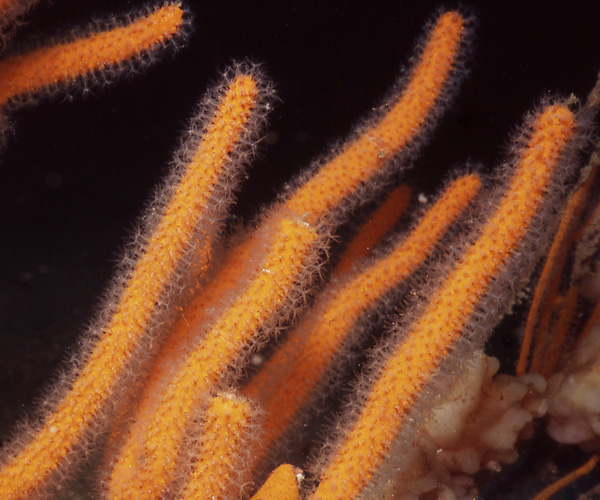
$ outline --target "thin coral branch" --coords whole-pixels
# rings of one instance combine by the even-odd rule
[[[405,185],[401,185],[390,193],[386,199],[368,219],[361,227],[359,231],[345,248],[344,253],[338,262],[333,273],[333,277],[337,276],[341,277],[350,272],[352,266],[371,253],[373,249],[380,241],[392,228],[402,216],[407,208],[411,197],[411,191],[409,187]]]

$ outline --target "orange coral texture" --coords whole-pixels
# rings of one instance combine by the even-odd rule
[[[361,131],[360,137],[341,149],[341,153],[327,163],[311,178],[299,187],[289,200],[278,206],[268,219],[272,220],[291,213],[312,225],[318,225],[323,219],[336,211],[344,199],[365,183],[400,149],[417,136],[440,97],[452,72],[463,32],[463,18],[455,12],[442,15],[432,30],[418,62],[404,91],[390,104],[390,109],[377,124]],[[161,394],[161,381],[172,363],[179,359],[186,344],[198,328],[202,329],[207,311],[220,302],[220,298],[235,290],[243,275],[245,255],[252,255],[258,244],[257,237],[251,236],[248,240],[232,250],[217,279],[195,298],[185,310],[161,354],[150,379],[150,385],[142,398],[142,406],[135,419],[139,424],[132,431],[128,442],[139,443],[140,436],[147,434],[140,422],[153,422],[152,429],[156,427],[164,415],[157,408],[167,403],[156,402],[156,394]],[[128,477],[142,478],[144,474],[133,474],[138,454],[153,456],[154,445],[146,444],[146,451],[123,451],[111,480],[111,494],[118,498],[126,498],[129,493],[118,486],[131,483]],[[174,459],[169,464],[170,471],[161,471],[165,475],[164,484],[159,479],[149,495],[158,495],[169,483],[175,472]],[[158,476],[158,470],[148,465],[148,469]],[[184,431],[183,427],[175,441],[179,442]],[[332,178],[337,179],[334,186],[327,185]],[[156,431],[156,439],[163,439],[162,435]],[[129,490],[139,493],[134,487]],[[179,380],[180,375],[172,375]],[[151,459],[158,465],[159,461]]]
[[[453,69],[464,26],[463,18],[457,13],[446,13],[438,19],[403,92],[377,124],[366,129],[280,206],[272,218],[281,222],[264,267],[269,271],[256,279],[207,335],[207,339],[180,368],[169,390],[163,397],[141,450],[123,453],[122,460],[134,481],[122,480],[118,467],[111,485],[119,484],[129,489],[122,498],[143,493],[129,484],[152,484],[153,494],[160,494],[169,482],[169,472],[177,461],[178,446],[185,432],[185,417],[218,380],[268,315],[276,311],[299,272],[316,236],[311,227],[335,211],[342,201],[370,179],[389,159],[418,135],[439,100]],[[30,442],[21,451],[10,458],[0,471],[0,496],[9,499],[24,498],[35,492],[78,446],[115,388],[152,319],[152,314],[186,249],[198,241],[191,241],[213,186],[220,181],[220,172],[241,134],[256,100],[257,89],[251,77],[242,76],[235,81],[220,105],[203,141],[153,232],[122,293],[113,315],[70,388]],[[0,79],[3,83],[0,103],[65,82],[92,72],[105,70],[165,42],[182,28],[183,13],[179,5],[169,4],[129,24],[6,59],[0,63]],[[142,469],[151,474],[151,480],[135,467],[140,463],[130,457],[141,454],[149,461]],[[225,339],[221,332],[235,332],[236,340]],[[257,244],[251,240],[236,254],[243,257],[244,249]],[[301,220],[283,218],[282,214],[291,214]],[[207,370],[199,375],[197,366]]]
[[[311,395],[333,362],[351,333],[352,326],[385,294],[397,286],[422,264],[449,226],[477,193],[481,182],[477,175],[469,175],[456,180],[430,209],[409,235],[391,250],[388,256],[377,261],[351,280],[333,288],[326,297],[317,299],[317,304],[309,317],[301,322],[288,336],[273,356],[243,390],[243,394],[259,401],[266,414],[265,429],[261,442],[252,456],[257,462],[277,440],[289,425],[297,412],[308,402]]]
[[[112,499],[160,499],[174,483],[189,479],[184,458],[191,454],[196,458],[184,498],[224,498],[252,426],[252,411],[247,401],[237,396],[215,396],[228,373],[282,312],[315,260],[315,254],[324,250],[323,222],[343,211],[344,200],[353,197],[397,155],[424,131],[452,77],[465,29],[465,19],[455,11],[441,15],[431,30],[403,90],[392,98],[376,123],[365,125],[341,150],[265,216],[261,226],[229,252],[215,277],[193,300],[177,322],[146,381],[132,425],[114,440],[124,444],[113,458],[106,494]],[[30,497],[76,452],[117,386],[152,323],[156,309],[183,260],[193,247],[201,259],[197,272],[206,271],[213,240],[198,237],[199,221],[209,225],[215,214],[207,212],[215,186],[229,181],[224,171],[247,126],[261,92],[252,76],[242,74],[232,78],[207,125],[205,134],[148,237],[112,314],[69,389],[24,448],[10,457],[0,471],[0,497],[12,500]],[[575,118],[565,105],[550,105],[536,117],[527,146],[522,151],[508,189],[477,238],[433,296],[423,314],[384,363],[356,420],[347,430],[325,468],[312,499],[350,499],[359,497],[384,461],[411,408],[463,332],[475,308],[524,237],[548,189],[557,163],[575,129]],[[242,392],[261,403],[267,414],[261,449],[250,449],[255,463],[286,430],[342,350],[355,323],[386,294],[421,265],[455,219],[479,191],[480,178],[469,174],[451,184],[405,240],[399,242],[391,253],[344,280],[340,275],[350,268],[344,261],[334,275],[342,283],[330,290],[312,318],[302,321]],[[183,10],[176,4],[168,4],[128,24],[0,61],[0,103],[115,66],[166,42],[183,28]],[[274,471],[252,500],[299,499],[298,476],[291,465],[282,465]],[[373,245],[392,222],[382,220],[380,233],[358,237],[357,247]],[[190,433],[202,419],[199,449],[190,450]],[[362,255],[365,248],[348,250],[348,261]],[[0,11],[11,3],[0,0]]]
[[[140,422],[135,424],[117,461],[110,483],[110,496],[114,499],[159,498],[175,478],[178,456],[194,410],[207,397],[208,393],[220,380],[245,347],[257,333],[260,327],[272,317],[289,294],[303,268],[316,240],[316,233],[309,225],[302,221],[283,219],[267,256],[259,273],[244,292],[216,323],[180,367],[162,396],[158,408],[148,423]]]
[[[558,161],[576,126],[575,117],[565,105],[553,105],[546,108],[535,120],[530,140],[521,155],[515,173],[508,190],[490,220],[486,222],[476,243],[467,250],[461,260],[436,292],[423,314],[383,366],[379,379],[375,381],[360,415],[353,426],[347,433],[323,473],[321,483],[311,499],[327,500],[357,498],[367,485],[387,455],[391,445],[405,421],[405,417],[425,386],[432,378],[453,345],[458,340],[477,304],[525,235],[550,185]]]
[[[218,396],[210,399],[206,413],[204,426],[200,439],[199,454],[183,496],[184,500],[207,499],[219,500],[223,498],[232,476],[244,466],[240,459],[240,455],[243,451],[248,435],[253,413],[247,401],[235,396]]]
[[[144,253],[135,267],[128,283],[121,296],[113,316],[71,388],[31,442],[0,470],[0,497],[7,499],[25,498],[41,485],[50,474],[62,463],[81,440],[97,415],[110,396],[132,354],[149,325],[154,309],[185,251],[189,248],[196,233],[196,221],[201,218],[211,192],[221,178],[220,174],[231,151],[235,147],[256,99],[257,89],[252,77],[242,76],[233,82],[222,102],[206,135],[164,211],[163,217],[151,236]]]
[[[0,62],[0,105],[4,105],[9,99],[60,84],[94,71],[105,71],[111,67],[127,61],[163,43],[173,37],[181,29],[183,22],[183,11],[179,5],[171,3],[129,24],[68,42],[38,49],[29,53],[10,57]]]
[[[440,96],[447,85],[455,63],[464,29],[464,20],[461,15],[455,12],[449,12],[440,16],[430,34],[429,38],[417,63],[409,76],[410,78],[397,101],[393,103],[383,118],[374,126],[361,131],[360,136],[348,145],[290,198],[286,206],[296,214],[305,214],[307,222],[314,223],[332,212],[342,199],[346,197],[368,182],[370,178],[400,150],[406,146],[423,130],[428,118],[438,104]]]

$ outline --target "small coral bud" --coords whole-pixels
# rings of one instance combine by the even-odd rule
[[[299,500],[300,496],[298,487],[299,479],[302,475],[299,471],[289,464],[283,464],[278,467],[272,472],[263,485],[251,498],[251,500]]]

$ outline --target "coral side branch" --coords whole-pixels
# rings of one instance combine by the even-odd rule
[[[112,399],[125,375],[130,376],[131,362],[148,336],[157,334],[157,304],[165,303],[165,295],[177,280],[181,265],[190,255],[206,255],[211,244],[199,223],[216,219],[222,208],[223,189],[217,189],[219,183],[230,182],[233,170],[241,167],[234,152],[244,137],[259,94],[259,87],[250,75],[239,75],[229,83],[214,112],[203,125],[205,132],[188,164],[177,165],[168,185],[151,208],[147,230],[150,234],[139,237],[138,259],[133,268],[123,270],[127,274],[118,278],[125,283],[119,297],[107,303],[103,318],[90,333],[99,339],[83,355],[84,363],[69,389],[57,388],[59,402],[40,428],[32,431],[33,439],[21,450],[9,451],[0,473],[0,497],[8,500],[24,498],[45,485],[54,471],[68,462],[74,451],[81,448],[99,414]]]
[[[4,106],[11,99],[47,89],[51,90],[58,85],[63,85],[67,82],[94,72],[105,72],[130,60],[162,46],[180,32],[185,23],[184,12],[179,4],[168,4],[124,26],[118,26],[110,30],[91,34],[74,40],[41,48],[28,53],[12,56],[0,62],[0,106]]]
[[[275,469],[267,479],[263,485],[251,498],[251,500],[300,500],[300,495],[298,485],[298,477],[300,473],[295,471],[293,466],[286,464],[282,464]]]
[[[428,37],[403,89],[395,93],[383,108],[387,111],[374,123],[368,123],[358,129],[356,136],[341,147],[339,152],[328,161],[311,177],[299,180],[304,183],[294,192],[285,206],[311,223],[327,217],[333,220],[339,219],[340,214],[360,199],[361,187],[367,185],[375,175],[383,175],[382,168],[417,139],[422,137],[432,121],[432,117],[439,113],[440,104],[452,83],[457,80],[455,73],[465,36],[465,20],[458,12],[449,12],[439,17]]]
[[[0,453],[0,500],[30,500],[72,495],[70,490],[107,500],[217,499],[284,500],[378,500],[390,498],[476,498],[486,476],[518,460],[520,444],[531,436],[541,418],[547,418],[546,436],[596,453],[584,465],[542,492],[544,496],[598,466],[600,379],[600,208],[590,206],[599,189],[599,159],[594,153],[576,188],[572,154],[590,155],[589,105],[575,113],[576,98],[545,100],[517,132],[510,157],[492,174],[478,175],[476,166],[451,177],[429,202],[429,191],[411,199],[411,187],[399,186],[401,167],[410,165],[464,76],[464,55],[469,46],[470,19],[456,11],[440,11],[427,26],[408,68],[378,107],[344,141],[329,147],[327,154],[286,185],[275,201],[252,217],[231,208],[246,167],[255,154],[272,100],[272,87],[255,63],[233,63],[201,100],[186,127],[167,174],[140,218],[97,314],[69,362],[28,422],[23,423]],[[62,89],[81,88],[142,67],[186,35],[191,20],[177,0],[163,0],[159,6],[39,45],[35,50],[8,53],[0,62],[0,136],[16,106]],[[482,351],[494,329],[504,334],[503,314],[530,306],[517,377],[498,372],[501,363]],[[5,44],[34,0],[0,0],[0,44]],[[15,194],[26,215],[31,205],[18,189]],[[537,277],[539,285],[527,304],[527,294]],[[22,233],[20,219],[9,225]],[[47,188],[58,184],[47,175]],[[408,206],[417,211],[404,218]]]
[[[375,372],[379,373],[368,394],[359,415],[342,436],[322,474],[322,479],[311,499],[322,500],[357,498],[365,489],[388,455],[394,441],[403,427],[408,425],[407,416],[427,384],[431,382],[446,358],[463,334],[479,302],[514,254],[534,221],[550,190],[566,148],[576,131],[576,118],[565,105],[556,104],[546,107],[531,124],[532,131],[528,141],[518,158],[514,174],[506,192],[488,221],[483,226],[474,244],[469,248],[432,297],[424,312],[408,330],[404,338]]]
[[[232,486],[235,482],[234,477],[238,471],[244,467],[241,458],[244,454],[243,450],[251,430],[253,411],[248,402],[242,398],[231,395],[216,396],[209,401],[204,424],[199,443],[198,452],[198,457],[193,467],[193,471],[183,494],[183,500],[193,500],[203,498],[218,499],[225,498],[229,492],[233,496],[240,491],[232,491]]]

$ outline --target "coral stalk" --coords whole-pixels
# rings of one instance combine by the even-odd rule
[[[456,78],[457,69],[466,34],[465,20],[458,12],[447,12],[439,17],[429,33],[416,62],[410,72],[404,88],[390,99],[385,112],[374,124],[367,124],[360,128],[355,138],[349,141],[326,163],[313,175],[308,177],[300,189],[296,190],[285,204],[286,208],[299,215],[304,215],[309,223],[324,219],[338,220],[341,214],[352,206],[375,176],[383,174],[382,167],[414,142],[422,138],[441,108],[441,104]]]
[[[67,390],[61,388],[60,400],[24,448],[8,455],[0,471],[0,496],[4,499],[26,498],[47,483],[53,472],[68,462],[76,450],[81,450],[101,412],[114,397],[131,367],[132,360],[158,322],[157,305],[162,303],[187,257],[195,257],[194,264],[187,263],[200,272],[206,263],[196,261],[198,256],[210,254],[212,229],[199,223],[217,218],[224,207],[222,203],[223,193],[219,184],[228,181],[232,174],[232,160],[244,134],[258,95],[258,88],[252,77],[242,74],[231,83],[207,125],[207,129],[190,162],[176,170],[173,179],[174,183],[165,190],[164,197],[152,209],[154,223],[148,226],[149,235],[140,238],[139,259],[133,268],[126,270],[125,283],[116,303],[108,302],[106,314],[111,319],[99,323],[90,334],[98,339],[83,354],[84,362]],[[237,170],[241,165],[236,161],[234,166]]]

